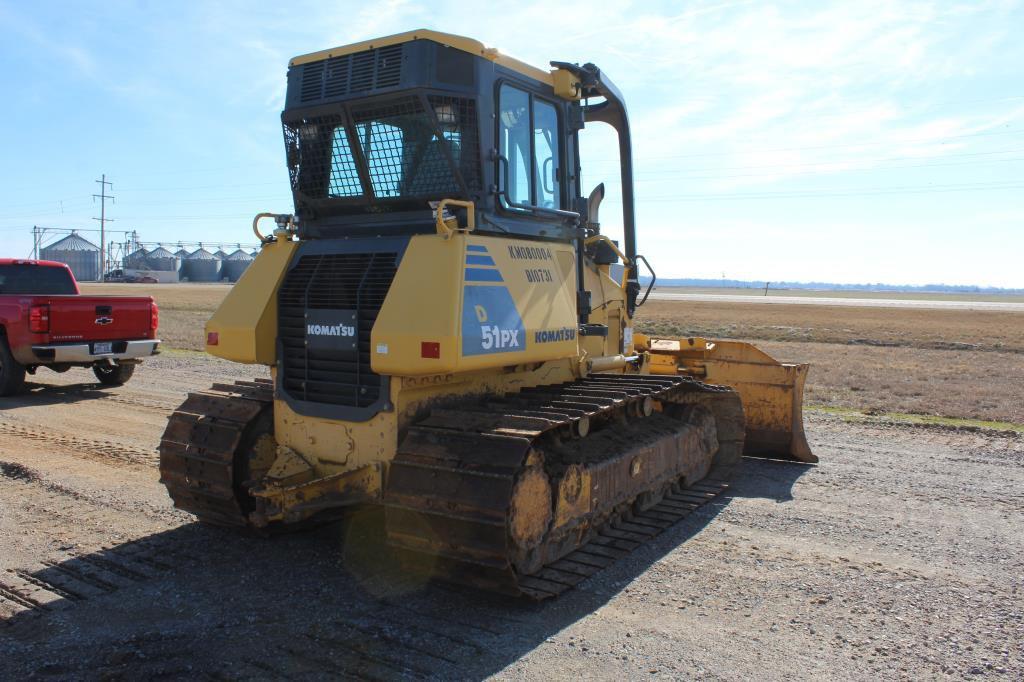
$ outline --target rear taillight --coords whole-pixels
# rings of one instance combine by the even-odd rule
[[[50,309],[48,305],[34,305],[30,307],[29,326],[30,332],[35,333],[45,333],[49,332],[50,326]]]
[[[155,302],[151,304],[151,330],[156,331],[158,327],[159,321],[159,310],[157,305]]]

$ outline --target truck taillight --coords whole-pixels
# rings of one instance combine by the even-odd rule
[[[157,305],[155,302],[151,304],[151,330],[156,331],[158,327],[159,321],[159,310]]]
[[[35,333],[45,333],[50,331],[50,307],[47,305],[34,305],[30,307],[29,326],[30,332]]]

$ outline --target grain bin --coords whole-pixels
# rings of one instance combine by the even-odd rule
[[[237,282],[253,260],[253,256],[241,249],[238,249],[224,259],[224,273],[231,282]]]
[[[124,269],[143,270],[147,270],[149,269],[147,260],[148,256],[146,249],[140,247],[139,249],[131,253],[125,257],[123,265]]]
[[[158,247],[148,253],[146,260],[149,269],[159,271],[178,271],[180,266],[179,259],[168,250],[162,247]]]
[[[178,258],[179,264],[178,271],[179,275],[179,279],[184,278],[184,264],[189,256],[189,252],[183,248],[179,248],[179,250],[174,253],[175,257]]]
[[[71,234],[56,242],[40,250],[40,257],[44,260],[50,260],[66,263],[70,268],[76,279],[80,281],[96,281],[100,279],[100,248],[73,232]]]
[[[221,278],[222,261],[218,259],[212,254],[204,249],[199,249],[187,257],[183,264],[183,276],[192,282],[218,282]]]

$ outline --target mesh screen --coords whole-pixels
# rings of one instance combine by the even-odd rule
[[[456,192],[458,188],[443,147],[449,143],[437,137],[431,114],[424,109],[421,99],[415,97],[408,97],[370,108],[353,108],[352,113],[356,127],[357,137],[366,157],[374,195],[379,198],[426,196]]]
[[[469,190],[474,191],[480,189],[479,145],[478,122],[474,99],[431,95],[428,99],[445,138],[449,140],[453,158]]]
[[[460,173],[470,191],[479,190],[480,183],[478,128],[474,100],[432,95],[428,101],[434,112],[427,110],[421,97],[410,96],[370,106],[351,106],[353,130],[348,130],[341,115],[322,116],[284,125],[292,188],[310,198],[357,198],[365,195],[364,181],[368,180],[374,198],[378,200],[439,197],[460,193],[460,186],[453,167]],[[365,160],[368,178],[361,179],[352,144],[357,144]]]
[[[292,189],[312,198],[343,197],[357,197],[363,194],[357,168],[341,115],[333,115],[305,119],[300,122],[283,125]]]

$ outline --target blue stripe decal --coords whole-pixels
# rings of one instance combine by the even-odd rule
[[[504,282],[500,272],[501,271],[466,267],[465,272],[465,281],[470,282]]]
[[[495,266],[496,265],[493,259],[487,255],[466,255],[466,264],[469,265]]]
[[[467,245],[467,250],[473,252],[482,252],[487,253],[487,247],[482,245],[474,245],[470,244],[472,245]]]

